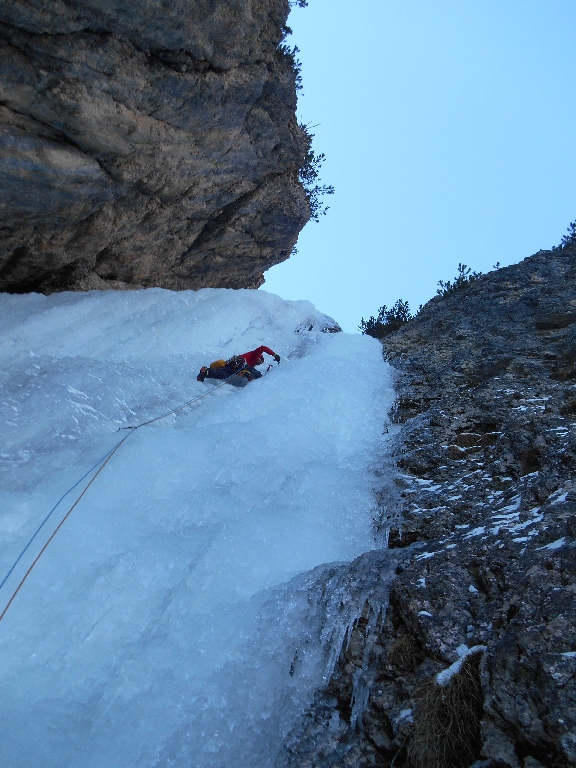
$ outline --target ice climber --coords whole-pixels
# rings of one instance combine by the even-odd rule
[[[240,377],[245,378],[248,382],[260,377],[263,375],[254,367],[264,363],[264,352],[272,356],[277,363],[280,363],[280,356],[268,347],[261,346],[256,349],[233,357],[228,360],[217,360],[211,363],[209,367],[203,366],[197,376],[197,380],[203,382],[206,378],[217,379],[226,379],[236,374]]]

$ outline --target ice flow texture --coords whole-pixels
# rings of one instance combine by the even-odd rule
[[[111,461],[50,545],[0,625],[0,661],[3,683],[0,712],[1,768],[103,768],[131,766],[272,767],[280,743],[322,677],[322,620],[318,610],[320,574],[309,572],[323,563],[347,561],[372,547],[373,462],[379,450],[385,415],[392,402],[391,379],[378,342],[368,337],[321,332],[331,322],[308,302],[288,302],[262,291],[205,290],[179,293],[153,289],[118,293],[1,296],[0,409],[2,420],[0,523],[2,577],[55,500],[118,440],[117,427],[142,422],[204,391],[194,377],[202,364],[267,344],[283,357],[282,365],[241,391],[225,385],[187,410],[136,432]],[[0,593],[1,607],[59,520],[55,514]]]

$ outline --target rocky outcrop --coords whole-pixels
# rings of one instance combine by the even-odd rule
[[[576,765],[576,364],[576,248],[539,253],[517,265],[488,274],[464,290],[429,302],[416,318],[383,340],[385,356],[398,370],[396,473],[394,487],[383,501],[383,526],[390,525],[389,548],[381,563],[396,559],[397,565],[388,605],[367,605],[344,645],[335,673],[287,744],[287,764],[300,766],[411,766],[415,768],[563,768]],[[352,568],[361,572],[362,557]]]
[[[308,201],[297,176],[308,144],[295,119],[295,74],[288,55],[279,48],[289,8],[288,0],[182,0],[131,3],[88,0],[72,3],[56,0],[15,0],[0,7],[0,291],[18,292],[159,286],[172,289],[210,287],[259,287],[264,270],[287,258],[309,215]]]

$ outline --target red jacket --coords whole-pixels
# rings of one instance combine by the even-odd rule
[[[240,355],[242,357],[246,360],[247,365],[253,367],[256,365],[256,362],[263,352],[265,352],[273,357],[275,355],[274,351],[269,348],[265,346],[261,346],[256,349],[252,351],[247,352]]]

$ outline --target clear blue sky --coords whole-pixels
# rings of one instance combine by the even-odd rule
[[[300,47],[304,88],[299,100],[298,117],[315,127],[315,149],[327,155],[321,180],[336,187],[327,216],[308,224],[300,235],[297,255],[266,272],[264,289],[288,299],[307,299],[338,320],[345,330],[354,333],[360,321],[400,298],[408,300],[413,310],[436,294],[437,280],[453,278],[459,261],[485,273],[498,261],[504,266],[558,243],[576,214],[576,3],[572,0],[309,0],[309,8],[293,10],[288,22],[295,33],[287,41]]]

